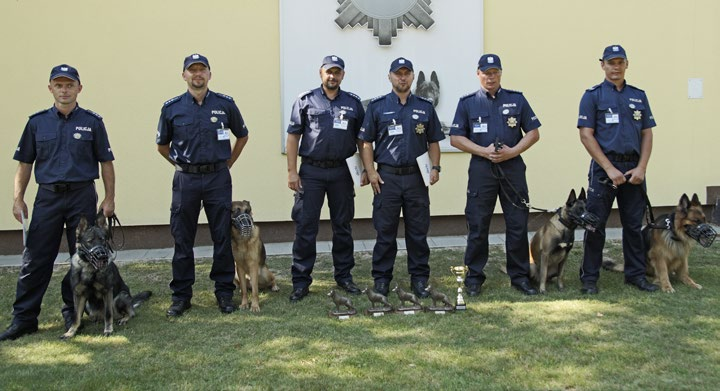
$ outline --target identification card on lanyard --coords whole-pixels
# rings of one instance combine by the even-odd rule
[[[230,140],[230,133],[231,129],[227,128],[225,128],[223,123],[221,121],[221,128],[217,129],[217,140],[220,141],[226,140]]]
[[[403,131],[402,124],[396,124],[396,120],[394,118],[392,124],[388,126],[388,134],[391,136],[399,135],[403,134]]]
[[[482,118],[478,116],[478,122],[473,122],[473,133],[487,133],[488,131],[488,124],[486,123],[482,123]]]
[[[605,113],[605,123],[608,124],[616,124],[620,122],[619,119],[619,113],[614,113],[613,114],[612,109],[607,109],[610,111],[607,113]]]
[[[339,118],[335,118],[333,122],[333,128],[336,129],[347,130],[348,128],[348,121],[347,119],[343,119],[342,116]]]

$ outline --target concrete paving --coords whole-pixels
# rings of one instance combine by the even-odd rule
[[[171,260],[173,255],[173,248],[163,248],[159,249],[147,249],[121,250],[117,252],[116,263],[164,260]],[[467,240],[467,236],[440,236],[438,237],[428,237],[429,248],[465,248]],[[292,255],[292,242],[281,242],[279,243],[266,243],[266,251],[268,255]],[[20,266],[22,262],[22,254],[18,255],[8,255],[0,256],[0,267],[15,266]],[[354,242],[355,252],[371,252],[374,246],[375,240],[358,240]],[[194,249],[196,258],[207,258],[212,257],[212,246],[199,246]],[[489,245],[501,245],[505,243],[505,234],[491,234],[489,238]],[[613,228],[606,231],[607,238],[611,240],[621,240],[621,229]],[[317,253],[330,253],[332,242],[317,242]],[[56,264],[66,264],[69,260],[69,253],[60,253],[56,259]],[[398,249],[405,251],[406,247],[404,239],[398,239]],[[582,241],[583,235],[583,230],[576,230],[575,237],[577,241]],[[529,239],[534,234],[530,232]]]

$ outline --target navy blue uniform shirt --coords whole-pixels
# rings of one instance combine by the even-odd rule
[[[541,124],[527,101],[521,92],[499,88],[494,99],[483,88],[460,98],[449,135],[464,136],[480,146],[487,146],[495,142],[497,138],[507,146],[513,147],[523,138],[523,133],[539,128]]]
[[[156,144],[161,145],[170,144],[170,158],[177,163],[192,164],[208,164],[222,162],[230,159],[231,153],[230,133],[234,134],[238,139],[248,135],[248,131],[238,108],[230,96],[209,91],[200,106],[189,92],[166,101],[162,109],[158,126]]]
[[[302,135],[298,153],[301,157],[306,157],[316,160],[343,160],[353,155],[357,150],[356,140],[365,115],[360,98],[356,95],[339,89],[336,99],[329,100],[321,87],[300,95],[293,105],[287,133]]]
[[[101,116],[78,106],[66,117],[54,107],[31,115],[23,132],[14,156],[15,160],[30,164],[35,163],[34,169],[36,182],[40,184],[47,184],[65,182],[81,182],[90,181],[99,178],[98,162],[113,161],[114,157],[109,142],[106,130]]]
[[[609,153],[626,154],[636,153],[640,155],[641,139],[641,130],[654,127],[656,124],[646,95],[644,91],[627,84],[619,91],[615,90],[615,85],[607,80],[587,90],[581,99],[577,126],[590,128],[594,129],[594,136],[605,154]]]
[[[363,126],[357,138],[367,142],[375,142],[374,155],[376,163],[399,167],[403,167],[417,165],[416,158],[428,151],[428,143],[439,142],[445,138],[441,125],[431,100],[411,94],[408,97],[405,105],[400,104],[400,99],[394,92],[375,98],[369,103]]]

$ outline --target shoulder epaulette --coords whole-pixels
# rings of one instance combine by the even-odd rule
[[[215,94],[220,97],[232,102],[234,102],[234,99],[230,96],[225,94],[219,93],[216,92]]]
[[[29,118],[32,118],[41,114],[48,112],[51,109],[47,108],[49,109],[44,109],[37,112],[29,116]]]
[[[432,104],[433,103],[433,99],[417,95],[414,95],[421,100],[425,101]]]
[[[505,91],[509,93],[520,94],[522,94],[522,92],[520,91],[508,89],[502,89]]]
[[[348,92],[346,91],[347,94],[353,98],[360,102],[362,101],[360,97],[357,95],[351,92]]]
[[[371,103],[374,102],[378,101],[386,97],[386,95],[382,95],[375,97],[370,100]]]
[[[180,96],[177,96],[168,100],[162,105],[167,106],[168,106],[177,102],[182,98],[182,95],[178,95]]]
[[[598,84],[594,86],[587,89],[586,91],[593,91],[600,87],[601,85],[602,84]]]
[[[312,90],[308,90],[303,92],[298,95],[298,99],[301,99],[310,94],[314,91]]]
[[[639,91],[641,92],[645,92],[645,91],[639,88],[632,85],[626,84],[626,86]]]
[[[99,115],[99,114],[87,109],[83,109],[89,114],[92,115],[101,120],[103,119],[101,115]]]
[[[459,100],[463,100],[476,95],[477,93],[477,91],[469,93],[468,93],[460,97]]]

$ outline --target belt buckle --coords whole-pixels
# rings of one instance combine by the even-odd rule
[[[63,192],[67,192],[69,189],[69,184],[65,183],[61,183],[59,184],[53,184],[53,191],[58,193]]]

